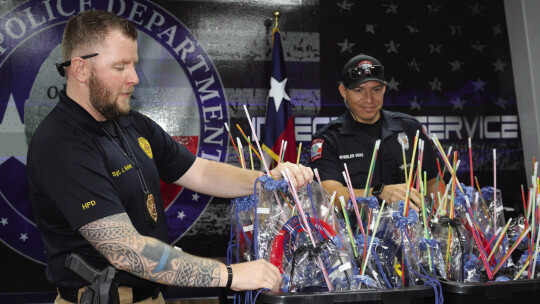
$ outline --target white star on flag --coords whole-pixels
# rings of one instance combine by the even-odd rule
[[[450,62],[450,64],[452,67],[452,71],[460,70],[462,65],[465,63],[461,62],[460,62],[456,60],[452,62]]]
[[[21,235],[19,239],[23,241],[24,243],[28,238],[27,233],[21,233]]]
[[[197,201],[198,201],[198,200],[200,196],[199,197],[198,193],[194,193],[192,196],[192,200]]]
[[[398,54],[398,52],[397,48],[400,47],[400,44],[396,44],[392,39],[390,42],[385,44],[385,45],[387,48],[387,53],[391,53],[392,52]]]
[[[1,223],[3,227],[4,226],[8,224],[8,219],[6,218],[2,218],[0,222],[0,225]]]
[[[417,96],[415,95],[413,100],[408,100],[408,101],[411,106],[410,110],[411,109],[412,110],[416,109],[421,110],[420,104],[417,100]]]
[[[341,48],[340,53],[343,53],[349,51],[347,52],[352,53],[352,47],[356,44],[352,43],[349,43],[347,38],[341,43],[337,43]]]
[[[390,81],[388,83],[388,88],[391,90],[399,91],[398,86],[400,83],[401,82],[397,82],[393,76]]]
[[[430,87],[431,85],[431,90],[434,91],[442,91],[441,87],[442,83],[437,79],[439,78],[435,78],[432,82],[429,82]]]
[[[484,85],[487,83],[483,81],[479,78],[478,79],[476,82],[472,82],[472,83],[474,86],[474,90],[475,92],[479,90],[484,91]]]
[[[375,27],[378,25],[372,24],[366,24],[366,32],[368,32],[374,34],[375,34]]]
[[[185,215],[184,211],[179,211],[181,212],[178,212],[177,218],[181,219],[182,221],[186,215]]]
[[[271,77],[270,81],[271,83],[271,87],[269,93],[269,97],[273,98],[276,110],[276,111],[280,109],[279,108],[281,104],[283,99],[290,100],[290,98],[287,94],[285,90],[285,87],[287,82],[287,78],[280,82],[278,82],[275,78]]]
[[[453,109],[455,110],[458,109],[463,109],[463,105],[467,102],[465,100],[461,100],[459,97],[455,99],[450,101],[450,103],[454,105]]]
[[[499,71],[504,72],[504,70],[506,63],[503,62],[499,59],[497,59],[497,61],[492,63],[494,67],[494,71]]]

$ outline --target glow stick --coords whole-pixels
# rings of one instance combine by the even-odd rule
[[[436,135],[434,134],[432,134],[432,140],[434,143],[439,152],[439,153],[443,159],[444,162],[449,171],[453,174],[452,167],[446,155],[445,155],[441,145]],[[465,192],[462,188],[458,180],[457,183],[457,184],[460,189],[464,194]]]
[[[537,260],[538,255],[539,251],[540,248],[538,248],[540,239],[540,233],[538,233],[538,235],[536,239],[536,244],[534,248],[535,248],[534,256],[534,260],[532,268],[532,274],[536,273],[535,272],[535,271]],[[530,249],[529,252],[531,252]]]
[[[483,262],[485,268],[488,276],[491,281],[493,279],[493,275],[489,266],[489,262],[488,264],[484,251],[480,248],[482,248],[481,243],[476,234],[474,229],[471,231],[473,232],[473,236],[474,238],[480,253],[482,262]],[[472,227],[472,223],[468,213],[465,214],[470,226]]]
[[[373,171],[377,153],[379,148],[380,143],[380,139],[375,142],[375,146],[372,155],[370,166],[366,180],[366,185],[364,189],[364,197],[367,197],[367,193],[369,193],[370,182]],[[347,175],[348,177],[349,175],[347,168],[346,167]],[[350,181],[350,176],[349,179]]]
[[[498,264],[494,271],[493,270],[493,275],[501,268],[504,263],[512,253],[526,235],[531,229],[530,225],[520,236],[512,246],[510,250],[507,252]]]
[[[247,138],[247,136],[239,125],[239,124],[236,125],[239,130],[244,138],[252,149],[255,154],[259,159],[262,163],[263,162],[263,158],[261,157],[262,153],[257,136],[256,136],[254,128],[251,121],[251,119],[248,115],[248,120],[251,128],[254,135],[254,139],[256,142],[261,153],[260,155],[255,148]],[[247,114],[247,110],[246,108],[246,112]],[[267,172],[269,172],[268,169]]]
[[[527,205],[526,200],[524,194],[524,188],[522,183],[521,188],[522,200],[524,208],[524,215],[527,211]],[[525,224],[528,225],[528,221],[526,216],[524,219],[525,220]]]
[[[384,199],[379,210],[379,213],[377,217],[371,240],[370,240],[366,258],[364,259],[364,263],[363,263],[361,275],[364,275],[366,266],[369,260],[370,255],[376,233],[380,222],[381,216],[383,212],[385,204],[385,203]],[[364,246],[365,248],[365,243]]]
[[[283,139],[281,142],[280,150],[278,158],[278,165],[281,162],[283,153],[284,141]]]
[[[329,209],[332,210],[335,200],[337,193],[338,192],[334,191],[331,197],[331,199]],[[330,214],[330,212],[326,215],[325,221],[327,221]]]
[[[425,204],[424,195],[421,195],[422,210],[423,216],[424,227],[424,231],[426,238],[426,239],[430,240],[431,239],[428,228],[427,216]],[[433,269],[431,255],[431,248],[427,245],[428,251],[428,255],[430,271],[433,272]],[[422,183],[420,183],[421,190],[423,193],[424,188]],[[421,162],[419,160],[418,164],[419,168],[421,166]]]
[[[302,142],[300,142],[298,150],[297,158],[296,163],[298,166],[300,157],[301,154]]]
[[[490,221],[491,223],[491,218],[487,209],[484,198],[483,197],[481,189],[478,182],[477,178],[475,176],[475,180],[477,187],[479,194],[480,192],[480,197],[482,204],[483,209],[489,223]]]
[[[361,219],[361,215],[360,215],[355,195],[351,185],[350,181],[346,164],[344,164],[345,169],[346,171],[342,173],[348,187],[351,198],[351,202],[352,202],[357,219],[358,225],[362,233],[366,238],[366,236]]]
[[[512,221],[512,219],[511,217],[502,231],[490,254],[488,257],[488,260],[489,262],[497,250],[495,250],[499,245],[503,238],[509,226]]]
[[[403,169],[405,177],[405,183],[408,184],[407,164],[406,159],[405,151],[404,147],[404,143],[400,141],[402,153],[403,159]]]
[[[419,146],[418,161],[417,174],[418,172],[417,188],[418,192],[420,189],[420,185],[422,182],[421,176],[422,168],[422,163],[424,148],[424,141],[421,139],[419,139]]]
[[[493,149],[493,170],[494,192],[493,196],[494,210],[494,217],[493,221],[494,225],[494,230],[496,230],[497,226],[497,198],[496,194],[497,194],[496,174],[496,149]]]
[[[439,197],[440,204],[439,202],[439,207],[436,214],[437,218],[439,216],[441,209],[444,211],[445,211],[445,208],[442,208],[444,204],[441,202],[444,201],[445,201],[448,194],[448,192],[451,187],[451,181],[447,184],[445,192],[443,196],[442,200]]]
[[[531,195],[533,190],[534,189],[529,189],[528,197],[529,197],[528,203],[528,207],[527,214],[526,218],[529,218],[531,213],[532,201],[532,200],[534,196],[535,195]]]
[[[302,203],[299,199],[295,188],[292,182],[291,174],[288,168],[285,168],[285,173],[284,177],[287,176],[287,181],[292,189],[293,196],[299,210],[306,229],[311,240],[313,247],[316,248],[316,244],[312,234],[311,229],[307,221],[307,219],[303,210]],[[331,292],[334,290],[329,279],[329,277],[323,262],[320,256],[317,256],[319,266],[322,272],[329,290]],[[282,174],[284,174],[283,172],[282,170]]]
[[[241,166],[244,170],[245,169],[245,165],[244,154],[243,147],[239,138],[237,136],[237,142],[239,150],[240,160]]]
[[[470,170],[470,177],[471,187],[474,188],[473,170],[472,152],[471,137],[468,137],[468,144],[469,152]]]
[[[322,184],[317,167],[313,169],[314,174],[316,177],[318,183],[322,189],[323,191],[323,197],[324,205],[327,206],[332,205],[328,203],[327,197],[326,193],[327,194],[326,190],[323,188]]]
[[[417,147],[418,141],[419,130],[417,130],[415,137],[414,143],[413,154],[411,160],[411,167],[409,173],[410,180],[408,184],[407,183],[407,188],[405,204],[404,213],[403,215],[406,217],[408,216],[409,205],[410,193],[410,189],[412,185],[412,172],[413,174],[414,161]]]
[[[251,120],[251,118],[247,109],[246,105],[244,105],[244,108],[249,124],[251,128],[254,139],[258,147],[259,151],[262,156],[262,150],[260,146],[256,131]],[[274,190],[274,195],[281,214],[283,219],[285,223],[286,221],[283,209],[280,203],[276,192]],[[274,179],[275,179],[272,175],[266,163],[266,161],[254,150],[254,151],[261,161],[262,162],[267,173],[269,175]],[[237,123],[237,126],[240,131],[245,138],[247,138],[243,131]],[[253,147],[249,141],[248,140],[248,144],[253,148]],[[282,177],[285,178],[285,176]]]
[[[229,136],[229,138],[237,154],[237,156],[239,160],[239,162],[241,162],[240,160],[239,153],[231,134],[227,123],[224,123],[224,124]]]
[[[244,109],[250,125],[252,132],[254,138],[257,145],[258,149],[262,156],[262,150],[257,136],[256,131],[251,120],[251,118],[247,109],[246,105],[244,105]],[[270,171],[264,158],[262,158],[259,156],[260,157],[266,171],[267,172],[270,174]]]
[[[348,232],[355,257],[356,258],[358,258],[358,254],[355,243],[355,239],[354,239],[352,231],[346,209],[345,208],[345,204],[344,197],[342,196],[339,197],[341,203],[342,211],[343,212],[346,224],[346,227]]]
[[[288,142],[286,141],[284,141],[283,153],[281,157],[281,160],[280,160],[282,163],[285,156],[287,146]]]
[[[514,278],[513,280],[517,280],[522,274],[529,264],[530,264],[531,256],[529,255],[526,260],[525,264],[524,265]]]
[[[252,155],[252,150],[250,147],[249,152],[251,166],[251,170],[254,171],[254,165]],[[250,138],[248,135],[248,142],[250,142]]]

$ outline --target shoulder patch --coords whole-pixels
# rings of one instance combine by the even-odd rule
[[[325,140],[323,139],[315,139],[312,141],[311,148],[311,160],[312,162],[322,157],[323,144]]]

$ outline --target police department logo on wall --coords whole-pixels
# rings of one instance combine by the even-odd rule
[[[38,125],[58,101],[58,93],[65,85],[65,78],[59,77],[53,63],[61,61],[61,39],[67,20],[81,11],[97,9],[110,11],[134,22],[139,32],[139,62],[137,71],[140,81],[133,94],[132,108],[143,113],[153,119],[179,142],[197,156],[218,161],[225,161],[228,142],[224,126],[228,119],[226,100],[220,78],[211,60],[193,35],[176,17],[150,1],[112,0],[95,3],[86,1],[45,1],[37,0],[23,3],[4,14],[0,13],[0,103],[0,201],[0,240],[9,247],[35,261],[45,263],[45,255],[40,235],[33,219],[26,181],[26,156],[29,139]],[[191,226],[210,202],[211,197],[178,187],[163,184],[162,189],[171,242],[176,242]],[[141,143],[145,151],[152,148]]]

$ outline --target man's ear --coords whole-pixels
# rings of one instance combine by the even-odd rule
[[[346,107],[349,108],[347,103],[346,96],[346,87],[342,84],[339,85],[339,89],[341,96],[342,96]]]
[[[78,57],[76,57],[71,60],[71,64],[69,67],[70,72],[71,76],[75,78],[78,82],[83,83],[87,82],[90,76],[90,63],[87,61]]]
[[[346,95],[346,87],[342,84],[339,85],[339,90],[342,97],[345,99]]]

